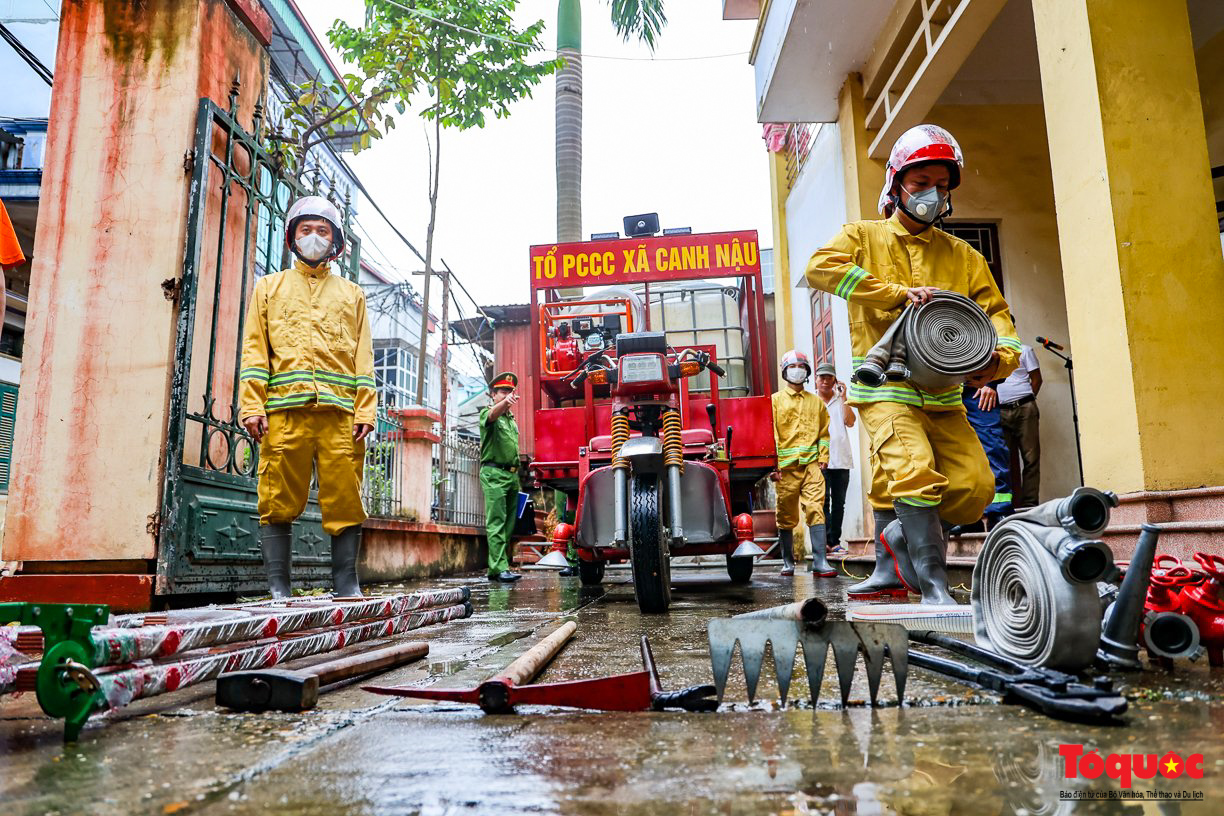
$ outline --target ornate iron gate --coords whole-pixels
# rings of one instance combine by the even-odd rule
[[[178,313],[165,454],[162,505],[158,522],[157,592],[161,594],[256,590],[264,587],[256,504],[257,447],[238,421],[238,388],[243,323],[254,278],[285,268],[290,261],[283,237],[285,213],[294,199],[306,193],[327,194],[318,165],[309,184],[286,171],[281,155],[265,149],[261,106],[256,105],[250,133],[236,121],[236,86],[225,110],[206,98],[199,103],[193,146],[184,163],[190,177],[185,256],[177,289]],[[310,504],[294,526],[293,573],[296,586],[318,585],[330,579],[328,546],[314,492]],[[340,265],[344,275],[356,281],[360,246],[348,229],[350,246]],[[338,202],[349,221],[349,201]],[[329,197],[335,198],[336,184],[332,178]]]

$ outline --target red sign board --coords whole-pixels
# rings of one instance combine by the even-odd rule
[[[760,254],[756,230],[731,232],[620,239],[532,246],[530,250],[530,272],[532,289],[615,284],[755,275],[760,273]]]

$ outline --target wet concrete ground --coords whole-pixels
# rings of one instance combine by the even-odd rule
[[[144,702],[91,721],[74,747],[62,745],[60,725],[42,716],[32,696],[0,698],[0,814],[90,813],[293,814],[717,814],[890,813],[911,814],[1224,813],[1224,671],[1193,666],[1169,675],[1154,671],[1124,679],[1132,698],[1127,727],[1097,728],[1061,723],[912,669],[903,707],[886,670],[879,709],[866,707],[866,678],[860,664],[849,708],[839,708],[831,664],[819,705],[748,704],[737,655],[724,708],[718,714],[586,712],[530,706],[513,715],[485,716],[478,708],[372,696],[354,684],[325,694],[316,710],[302,714],[235,714],[214,708],[210,683]],[[431,581],[428,586],[469,584],[476,616],[418,632],[432,647],[428,659],[379,677],[377,683],[473,686],[497,672],[569,614],[579,622],[578,634],[539,679],[552,682],[637,670],[639,635],[649,634],[665,688],[711,682],[704,626],[707,619],[820,594],[839,619],[849,579],[781,578],[766,567],[748,587],[731,586],[718,570],[677,570],[672,613],[662,616],[639,615],[625,571],[611,571],[602,591],[589,591],[550,572],[529,572],[521,583],[504,588],[474,577]],[[1064,780],[1058,746],[1073,742],[1100,753],[1204,753],[1203,779],[1135,780],[1132,791],[1170,795],[1201,790],[1203,800],[1132,801],[1060,800],[1060,790],[1083,795],[1121,790],[1112,778]],[[777,695],[771,669],[766,669],[761,694]]]

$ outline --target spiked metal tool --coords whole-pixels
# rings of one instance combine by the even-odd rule
[[[829,650],[832,646],[842,705],[847,704],[858,655],[862,651],[867,672],[871,702],[876,703],[886,655],[890,657],[899,700],[903,699],[908,667],[908,642],[905,628],[894,624],[873,624],[832,621],[814,625],[794,618],[793,607],[779,607],[776,611],[781,617],[765,617],[772,609],[741,617],[711,620],[707,625],[712,667],[719,700],[723,697],[736,642],[740,645],[749,700],[755,699],[763,664],[766,644],[771,644],[781,701],[785,704],[792,679],[797,647],[802,644],[810,696],[814,704],[818,700]]]

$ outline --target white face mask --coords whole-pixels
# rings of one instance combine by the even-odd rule
[[[807,372],[802,366],[789,366],[784,373],[784,377],[787,382],[794,384],[801,384],[805,382],[807,378]]]
[[[324,257],[331,248],[332,242],[316,233],[310,233],[296,239],[297,249],[304,258],[311,261],[316,261]]]

